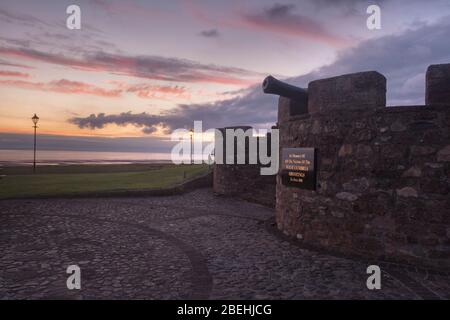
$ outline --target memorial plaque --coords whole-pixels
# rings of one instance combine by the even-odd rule
[[[316,190],[317,177],[316,158],[316,148],[283,148],[282,150],[281,177],[283,185],[311,190]]]

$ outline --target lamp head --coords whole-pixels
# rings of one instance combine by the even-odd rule
[[[32,118],[33,123],[36,125],[38,123],[39,119],[39,118],[35,113],[34,116]]]

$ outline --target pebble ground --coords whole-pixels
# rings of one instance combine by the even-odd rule
[[[367,263],[360,261],[307,250],[278,236],[269,230],[267,221],[275,216],[272,209],[238,200],[215,197],[210,189],[201,189],[186,194],[168,197],[10,200],[0,201],[0,299],[450,299],[450,278],[448,274],[437,274],[412,268],[382,267],[382,290],[367,290]],[[67,290],[67,266],[74,264],[81,268],[81,290]]]

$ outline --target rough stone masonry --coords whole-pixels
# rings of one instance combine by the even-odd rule
[[[291,116],[288,98],[280,97],[278,126],[280,130],[280,148],[313,147],[318,149],[318,187],[316,191],[303,190],[282,185],[280,176],[277,177],[276,198],[276,221],[279,229],[307,245],[342,253],[380,259],[400,261],[441,268],[450,267],[450,83],[450,64],[429,66],[426,76],[426,105],[386,107],[386,77],[374,71],[351,74],[310,82],[308,88],[307,114]]]
[[[305,245],[340,253],[368,258],[398,261],[439,268],[450,268],[450,259],[450,64],[429,66],[426,76],[426,106],[386,106],[386,78],[376,71],[362,72],[313,81],[308,84],[308,99],[301,106],[284,97],[279,97],[277,126],[280,131],[280,153],[283,148],[318,148],[318,183],[316,191],[300,189],[283,185],[279,174],[276,180],[276,222],[279,229]],[[214,189],[216,194],[234,196],[271,205],[274,201],[274,180],[269,177],[260,177],[258,165],[215,165],[214,176]],[[303,112],[296,112],[291,106],[296,106]]]

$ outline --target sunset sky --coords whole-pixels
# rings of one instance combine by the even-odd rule
[[[2,0],[0,4],[0,148],[26,148],[31,130],[31,117],[35,112],[40,116],[39,133],[52,141],[56,149],[91,150],[93,143],[115,139],[113,150],[127,151],[132,143],[134,151],[162,151],[170,130],[190,127],[194,120],[203,120],[206,128],[234,125],[252,125],[259,128],[269,128],[276,120],[276,98],[261,94],[260,83],[269,74],[301,86],[306,86],[309,80],[363,70],[378,70],[388,78],[388,104],[424,104],[424,72],[429,64],[450,62],[450,1],[347,1],[343,0],[265,1],[197,1],[193,0],[165,1],[130,1],[97,0],[46,1]],[[367,5],[380,4],[382,16],[382,30],[367,30]],[[81,30],[66,29],[66,7],[75,3],[81,7]]]

